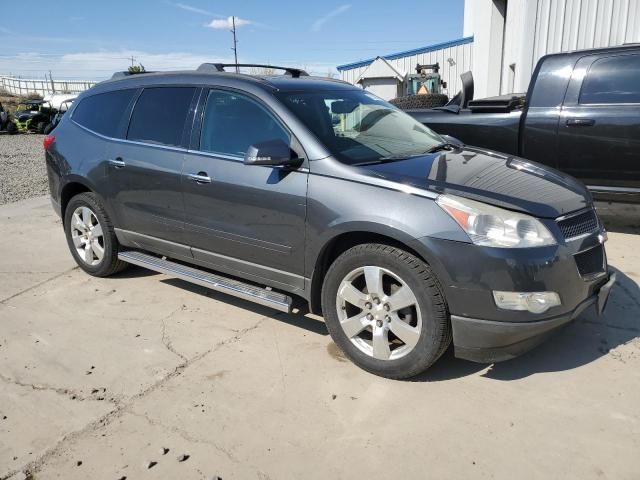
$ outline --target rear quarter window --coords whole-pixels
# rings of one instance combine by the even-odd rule
[[[73,113],[72,119],[77,123],[95,132],[109,137],[118,138],[124,138],[124,129],[122,128],[125,114],[137,91],[136,89],[127,89],[114,91],[93,95],[82,99]]]
[[[195,92],[195,87],[155,87],[145,88],[136,102],[129,127],[127,139],[137,141],[172,146],[181,146],[183,132],[191,103]]]

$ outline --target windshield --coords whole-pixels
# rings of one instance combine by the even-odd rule
[[[322,141],[334,156],[344,163],[352,165],[383,162],[418,155],[443,142],[441,137],[392,105],[365,90],[346,90],[310,92],[277,92],[276,96]]]

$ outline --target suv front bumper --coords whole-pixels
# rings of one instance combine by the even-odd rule
[[[510,359],[525,352],[540,343],[553,331],[576,318],[587,308],[595,305],[601,313],[616,277],[608,271],[602,235],[598,231],[590,235],[549,247],[513,249],[485,247],[463,242],[426,237],[417,240],[412,245],[431,265],[442,285],[450,311],[455,353],[457,357],[480,362],[492,362]],[[542,314],[498,308],[493,297],[493,291],[534,292],[550,291],[558,294],[562,303]],[[600,253],[594,257],[600,264],[594,273],[580,269],[584,252]]]
[[[456,357],[482,363],[491,363],[510,359],[522,354],[541,343],[556,329],[570,322],[580,315],[586,309],[595,305],[597,311],[600,315],[605,307],[611,288],[615,282],[615,272],[609,276],[607,282],[592,296],[581,303],[571,312],[555,317],[537,321],[527,322],[510,322],[486,320],[452,315],[451,320],[453,332],[453,340]]]

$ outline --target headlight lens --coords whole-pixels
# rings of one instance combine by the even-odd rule
[[[462,228],[476,245],[507,248],[518,248],[548,246],[557,244],[554,237],[544,225],[537,219],[528,215],[510,211],[483,203],[451,195],[440,195],[436,201]]]

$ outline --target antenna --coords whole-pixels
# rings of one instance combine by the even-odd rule
[[[237,54],[237,42],[236,33],[235,20],[235,16],[232,16],[232,28],[231,32],[233,35],[233,45],[232,50],[234,51],[234,55],[236,67],[236,73],[239,73]]]

